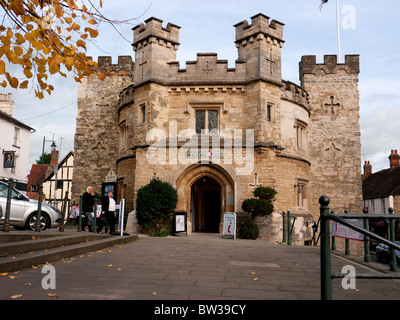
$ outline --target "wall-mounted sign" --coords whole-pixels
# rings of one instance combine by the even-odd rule
[[[14,168],[15,160],[15,153],[12,151],[4,151],[4,158],[3,167],[6,168]]]
[[[105,182],[116,182],[117,180],[117,176],[114,170],[110,170],[107,175],[105,180],[107,181]]]

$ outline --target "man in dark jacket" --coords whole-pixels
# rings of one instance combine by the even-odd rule
[[[91,231],[92,233],[93,218],[92,214],[94,211],[93,207],[94,205],[94,191],[93,187],[89,186],[86,191],[82,196],[82,213],[85,217],[83,220],[82,227],[82,231],[85,231],[85,225],[87,225],[90,233]]]

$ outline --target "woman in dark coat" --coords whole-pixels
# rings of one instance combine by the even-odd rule
[[[115,232],[115,213],[116,209],[115,205],[115,201],[112,196],[113,196],[113,193],[110,189],[107,194],[107,197],[104,197],[102,203],[102,213],[103,219],[100,219],[99,225],[96,232],[100,233],[104,225],[107,223],[109,227],[110,231],[109,233],[111,234]]]

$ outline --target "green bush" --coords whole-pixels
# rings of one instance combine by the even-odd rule
[[[166,232],[163,228],[163,223],[172,216],[178,200],[177,191],[168,183],[154,178],[149,183],[138,190],[136,202],[136,214],[139,225],[145,230],[149,231],[156,236],[161,236],[166,234]]]
[[[240,238],[245,239],[251,239],[256,240],[259,236],[259,228],[256,223],[249,221],[247,221],[241,226],[239,230],[239,234]]]
[[[274,188],[268,187],[259,187],[255,189],[253,193],[255,197],[261,199],[271,202],[275,200],[275,196],[277,193],[277,192]]]

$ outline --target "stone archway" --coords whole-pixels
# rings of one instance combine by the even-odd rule
[[[199,203],[194,201],[201,201],[196,196],[195,189],[198,183],[203,179],[209,182],[208,187],[202,189],[207,191],[213,191],[215,197],[215,191],[219,192],[219,231],[222,232],[222,221],[224,212],[233,211],[235,210],[235,185],[234,181],[228,172],[220,166],[215,164],[193,164],[184,170],[180,175],[176,181],[176,188],[178,192],[178,199],[177,210],[183,210],[187,212],[187,219],[188,223],[187,228],[189,233],[196,230],[201,230],[199,223],[200,219],[206,219],[203,212],[198,212],[196,217],[195,210]],[[199,216],[203,215],[203,217],[199,219]],[[198,219],[196,224],[196,218]],[[213,227],[209,227],[213,230]]]

